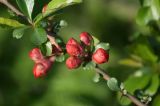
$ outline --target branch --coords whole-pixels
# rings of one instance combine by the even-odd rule
[[[1,3],[5,5],[14,12],[18,15],[20,16],[24,16],[23,13],[22,13],[11,4],[7,1],[9,0],[0,0],[0,4]]]
[[[144,104],[141,102],[135,97],[129,93],[128,92],[125,94],[124,95],[123,91],[119,91],[121,92],[123,96],[125,96],[132,101],[135,105],[140,106],[146,106],[148,105]],[[109,80],[110,78],[110,76],[104,72],[104,70],[97,66],[95,68],[96,72],[102,75],[105,80]]]

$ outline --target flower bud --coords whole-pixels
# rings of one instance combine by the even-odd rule
[[[109,55],[104,49],[100,48],[98,49],[97,49],[95,53],[92,55],[92,59],[95,63],[100,64],[107,62],[108,62],[109,59]]]
[[[46,75],[52,64],[52,62],[47,59],[44,59],[42,60],[38,63],[36,63],[33,70],[33,75],[34,73],[35,78],[38,78]]]
[[[47,6],[47,4],[43,6],[42,13],[45,13],[47,9],[48,4]]]
[[[40,49],[39,48],[36,48],[32,49],[29,53],[29,57],[36,63],[38,63],[40,61],[44,58],[42,54]]]
[[[47,75],[46,74],[45,66],[41,63],[36,63],[33,69],[33,73],[36,79],[37,78]]]
[[[81,65],[82,61],[77,57],[71,56],[73,57],[69,57],[66,61],[66,64],[69,69],[75,69],[79,67]]]
[[[68,44],[67,46],[66,44],[66,49],[68,54],[72,56],[78,56],[82,55],[82,50],[83,50],[81,46],[76,45],[72,45]]]
[[[72,56],[81,56],[83,53],[83,48],[82,47],[75,39],[71,38],[71,40],[70,38],[66,45],[66,49],[68,54]]]
[[[93,39],[91,35],[90,34],[86,32],[82,32],[80,35],[80,39],[85,45],[90,46]]]
[[[67,43],[68,44],[79,45],[78,41],[73,38],[70,38]]]

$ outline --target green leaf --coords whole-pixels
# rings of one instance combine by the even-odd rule
[[[133,95],[135,91],[135,90],[140,89],[141,89],[145,88],[148,84],[150,80],[151,76],[149,73],[143,73],[149,70],[145,68],[143,69],[142,69],[134,73],[134,75],[131,75],[124,83],[125,89]],[[126,106],[130,104],[131,102],[128,98],[124,96],[122,98],[121,95],[122,94],[118,93],[118,100],[121,105]]]
[[[136,61],[135,60],[130,58],[125,58],[127,59],[123,59],[118,62],[119,64],[131,67],[139,68],[143,66],[144,65],[140,62]]]
[[[61,38],[57,36],[55,38],[57,44],[62,45],[64,43],[62,39],[63,38]]]
[[[63,62],[65,60],[65,56],[63,55],[59,55],[61,56],[56,56],[56,61],[59,62]]]
[[[142,58],[144,62],[148,63],[149,64],[157,62],[158,57],[155,55],[151,47],[150,46],[150,45],[146,37],[141,36],[141,37],[138,38],[137,41],[133,42],[135,43],[130,46],[129,47],[130,51],[131,49],[131,53],[133,53],[138,56]]]
[[[18,5],[18,6],[23,13],[28,17],[29,17],[30,20],[32,20],[32,15],[34,4],[34,0],[16,0],[16,1]]]
[[[45,17],[41,14],[43,13],[39,13],[34,19],[34,23],[36,24],[44,18]]]
[[[105,50],[109,50],[110,48],[110,47],[109,43],[102,43],[104,42],[97,44],[95,48],[95,50],[100,49],[98,48],[103,48]]]
[[[54,13],[59,10],[71,5],[80,3],[83,1],[81,0],[53,0],[49,2],[45,13],[41,14],[38,14],[38,17],[36,17],[35,23],[37,23],[43,18],[44,18],[49,15]]]
[[[41,44],[46,42],[47,40],[47,35],[44,29],[42,28],[33,28],[35,29],[30,29],[30,31],[31,41],[36,45],[41,45]]]
[[[159,75],[158,74],[154,74],[151,79],[151,81],[149,86],[145,92],[147,94],[151,95],[152,96],[157,92],[159,85]]]
[[[23,36],[25,31],[28,27],[22,27],[15,29],[13,32],[13,37],[17,39],[19,39]]]
[[[126,90],[133,94],[136,89],[142,89],[149,83],[151,76],[149,73],[143,73],[143,72],[139,70],[140,71],[135,72],[135,74],[130,76],[124,83]],[[147,69],[141,69],[145,71]]]
[[[96,73],[93,79],[94,82],[96,83],[100,81],[100,74],[98,73]]]
[[[151,20],[152,18],[152,14],[150,8],[151,7],[143,7],[139,9],[136,19],[137,24],[142,25],[143,25],[143,26],[148,24]]]
[[[149,24],[147,23],[151,20],[157,20],[157,22],[160,18],[160,11],[159,13],[160,9],[160,0],[140,0],[140,1],[143,6],[139,11],[138,14],[137,19],[137,23],[141,25],[144,25]]]
[[[55,40],[57,44],[61,47],[62,50],[65,50],[66,48],[66,46],[63,40],[60,36],[55,36]]]
[[[95,63],[91,61],[91,62],[84,63],[83,65],[83,69],[86,70],[93,70],[95,68],[96,64]]]
[[[51,56],[52,52],[52,46],[51,42],[48,42],[44,45],[46,45],[46,56]]]
[[[46,16],[50,14],[55,12],[56,11],[68,6],[75,4],[80,3],[83,1],[81,0],[53,0],[50,2],[49,3],[47,7],[46,12],[45,11],[44,16]]]
[[[155,20],[159,20],[160,18],[160,0],[151,0],[151,9],[153,17]]]
[[[152,106],[159,106],[160,104],[160,94],[158,94],[153,101]]]
[[[65,20],[61,20],[59,24],[61,28],[62,27],[67,27],[68,25],[68,24]]]
[[[9,26],[17,28],[15,27],[22,27],[26,25],[22,24],[15,20],[6,18],[0,17],[0,24],[1,24]]]
[[[157,57],[157,56],[152,53],[146,45],[140,44],[138,45],[137,45],[135,49],[135,53],[141,56],[142,56],[143,59],[147,61],[154,62],[156,62],[158,58]],[[144,53],[144,51],[145,51],[145,52]]]
[[[120,91],[120,86],[119,88],[118,82],[116,78],[110,78],[107,82],[108,87],[113,91]]]
[[[97,40],[99,39],[94,36],[92,36],[94,42],[94,46],[95,46],[101,41]]]

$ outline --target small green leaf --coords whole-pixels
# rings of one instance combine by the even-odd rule
[[[95,46],[101,41],[97,40],[99,39],[94,36],[92,36],[94,42],[94,46]]]
[[[94,82],[96,83],[100,81],[100,74],[98,73],[96,73],[93,79]]]
[[[22,24],[19,22],[15,20],[6,18],[0,17],[0,24],[9,26],[17,28],[15,27],[22,27],[26,25]]]
[[[23,36],[25,31],[28,27],[20,27],[22,28],[18,28],[13,31],[13,37],[17,39],[19,39]]]
[[[116,78],[110,78],[107,82],[108,87],[113,91],[120,91],[120,86],[119,88],[118,82]]]
[[[18,5],[18,6],[23,13],[27,16],[28,16],[31,21],[32,19],[32,13],[34,5],[34,0],[16,0],[16,1]]]
[[[46,28],[48,26],[47,21],[41,21],[40,24],[41,27]]]
[[[39,13],[34,19],[35,24],[36,24],[44,18],[42,14],[43,13]]]
[[[49,15],[54,13],[59,10],[71,5],[80,3],[83,1],[81,0],[53,0],[49,2],[47,6],[47,8],[45,12],[46,13],[44,13],[40,15],[37,16],[39,17],[36,17],[35,23],[37,23],[42,19]]]
[[[61,38],[57,36],[55,39],[56,39],[56,43],[60,44],[60,45],[64,43],[62,39],[63,38]]]
[[[49,42],[48,42],[44,45],[46,45],[46,56],[51,56],[52,52],[52,44]]]
[[[58,36],[56,36],[55,39],[56,43],[60,46],[62,50],[65,50],[66,48],[66,46],[62,38]]]
[[[131,102],[127,97],[123,96],[122,95],[122,94],[118,92],[118,100],[120,104],[124,106],[128,106]]]
[[[64,27],[68,26],[68,24],[65,20],[61,20],[59,24],[61,26],[59,27]]]
[[[47,40],[47,35],[44,29],[42,28],[35,28],[30,30],[31,41],[36,45],[41,45],[41,44],[46,42]]]
[[[110,47],[109,43],[102,43],[104,42],[97,44],[95,48],[95,50],[100,49],[98,48],[103,48],[105,50],[109,50],[110,48]]]
[[[93,70],[95,68],[96,64],[95,63],[91,61],[91,62],[84,63],[83,65],[83,69],[86,70]]]
[[[150,85],[145,92],[147,94],[151,95],[152,96],[157,92],[159,85],[159,75],[158,74],[154,74],[151,79]]]
[[[147,25],[152,19],[152,14],[150,8],[151,7],[143,7],[139,9],[136,19],[137,24],[142,25]]]
[[[56,61],[59,62],[63,62],[65,60],[65,56],[63,55],[59,55],[61,56],[56,56]]]

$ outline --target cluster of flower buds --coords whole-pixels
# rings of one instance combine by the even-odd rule
[[[36,79],[37,78],[42,77],[46,75],[46,74],[50,68],[53,62],[48,58],[45,58],[42,54],[40,49],[39,48],[35,48],[33,49],[29,52],[29,56],[35,63],[33,70],[33,73]]]
[[[65,46],[66,46],[66,49],[67,55],[68,53],[70,57],[66,60],[66,66],[70,69],[75,69],[81,66],[82,63],[84,63],[92,61],[97,64],[100,64],[108,62],[109,57],[109,53],[103,48],[100,47],[96,48],[98,46],[94,45],[94,41],[93,36],[86,32],[82,32],[79,36],[80,40],[80,42],[79,42],[73,38],[70,38]],[[46,75],[50,68],[53,62],[56,58],[57,55],[51,56],[53,55],[46,57],[48,56],[43,56],[43,55],[40,49],[39,48],[35,48],[31,50],[29,54],[30,57],[35,63],[33,70],[33,73],[36,79],[37,78],[42,77]],[[52,53],[57,54],[65,52],[63,51],[59,50],[56,46],[52,46]],[[54,42],[49,36],[49,38],[52,43]],[[56,45],[55,43],[54,45]]]
[[[66,45],[66,49],[67,53],[71,56],[66,60],[66,64],[69,69],[75,69],[79,67],[82,63],[82,62],[88,60],[86,61],[90,61],[90,60],[96,63],[97,64],[101,64],[107,62],[108,62],[109,56],[108,52],[102,48],[98,48],[95,52],[93,52],[90,50],[86,50],[86,48],[93,46],[93,40],[92,36],[88,33],[86,32],[82,32],[79,37],[80,37],[80,39],[81,43],[80,43],[76,40],[74,38],[70,38],[67,43]]]

